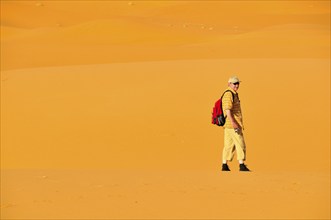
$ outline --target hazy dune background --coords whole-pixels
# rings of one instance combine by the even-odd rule
[[[89,219],[153,218],[218,219],[330,219],[330,1],[17,1],[1,0],[1,219],[66,219],[70,218]],[[223,129],[210,124],[213,104],[226,88],[227,78],[235,73],[242,81],[239,92],[243,110],[248,158],[247,163],[254,172],[242,174],[238,172],[237,161],[230,163],[231,173],[221,173],[220,168],[223,143]]]

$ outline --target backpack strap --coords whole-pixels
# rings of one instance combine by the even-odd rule
[[[221,98],[221,100],[226,92],[231,92],[233,100],[234,100],[234,94],[231,90],[227,90],[222,94]]]
[[[221,107],[223,113],[222,103],[222,99],[225,93],[227,92],[231,92],[233,100],[234,102],[234,94],[231,90],[227,90],[222,94],[221,98],[221,102],[220,106],[221,104],[220,108]]]

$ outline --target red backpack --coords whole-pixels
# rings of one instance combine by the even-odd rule
[[[213,106],[212,119],[212,124],[214,124],[218,126],[222,126],[225,124],[226,116],[225,118],[224,113],[222,107],[222,99],[225,93],[230,91],[234,100],[234,95],[232,91],[231,90],[227,90],[222,94],[221,98],[216,101],[214,107]]]

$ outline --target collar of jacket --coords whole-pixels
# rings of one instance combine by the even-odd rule
[[[235,94],[239,94],[230,87],[228,87],[227,90],[229,90],[233,92]]]

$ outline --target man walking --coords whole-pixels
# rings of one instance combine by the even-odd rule
[[[222,108],[225,113],[226,119],[224,127],[224,139],[223,158],[222,171],[230,171],[227,162],[232,160],[234,156],[234,152],[236,151],[237,157],[239,164],[239,171],[251,171],[245,166],[244,162],[246,158],[246,147],[243,134],[243,122],[241,109],[239,97],[237,92],[239,88],[240,82],[239,78],[236,76],[231,76],[228,81],[228,88],[225,92],[222,99]]]

